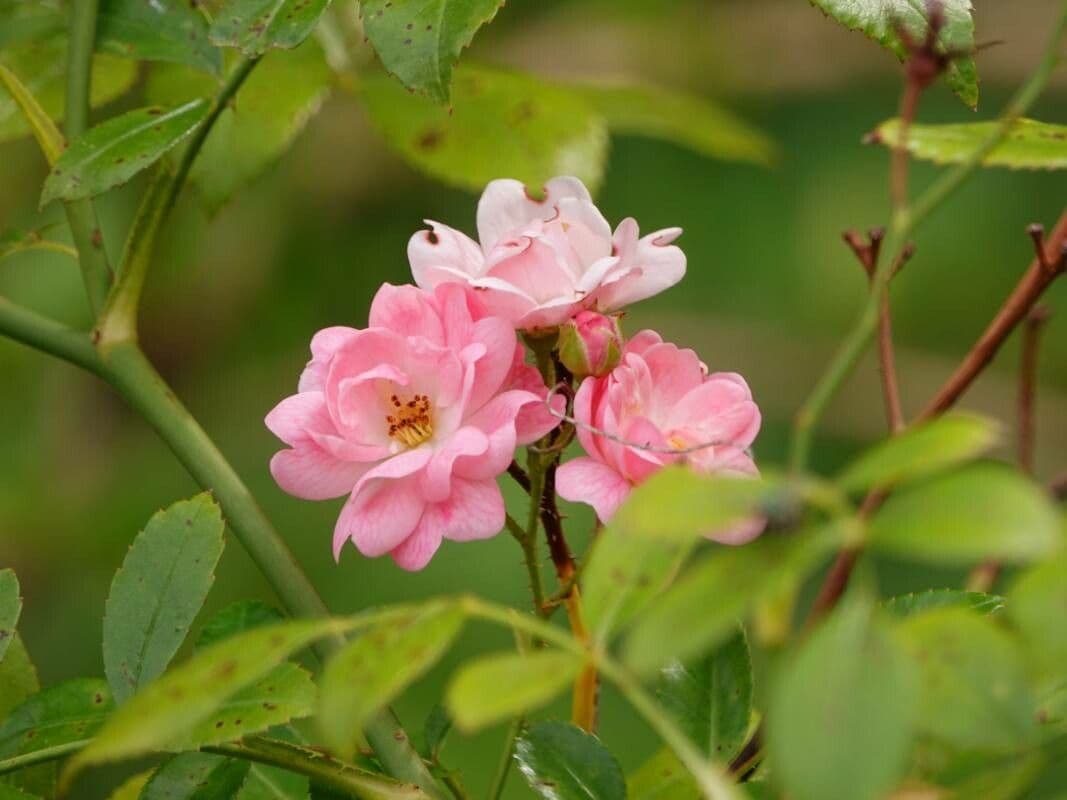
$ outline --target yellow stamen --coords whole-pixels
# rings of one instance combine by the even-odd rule
[[[390,401],[395,410],[394,414],[387,415],[388,435],[408,448],[414,448],[431,438],[433,434],[432,407],[428,396],[416,394],[413,398],[402,400],[395,394],[390,397]]]

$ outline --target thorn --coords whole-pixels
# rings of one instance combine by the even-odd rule
[[[1050,271],[1054,269],[1054,265],[1050,264],[1047,255],[1045,243],[1045,229],[1043,225],[1039,223],[1033,223],[1027,227],[1026,231],[1033,243],[1036,258],[1042,270]]]
[[[1026,320],[1028,325],[1032,328],[1038,328],[1044,325],[1051,318],[1052,314],[1051,308],[1047,305],[1035,305],[1028,314]]]

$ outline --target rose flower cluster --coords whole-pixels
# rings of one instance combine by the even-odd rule
[[[637,223],[629,217],[612,230],[579,180],[562,176],[547,183],[542,200],[532,199],[521,182],[494,180],[484,191],[477,209],[478,241],[436,221],[410,239],[408,254],[415,285],[383,285],[373,299],[366,328],[331,327],[318,332],[311,341],[311,359],[299,380],[298,392],[279,403],[266,417],[267,427],[288,446],[271,460],[271,473],[285,491],[305,499],[324,500],[348,495],[333,532],[335,557],[350,539],[366,557],[388,554],[405,570],[424,568],[445,539],[465,541],[492,537],[504,528],[505,506],[496,478],[508,469],[518,447],[536,442],[564,421],[574,426],[585,455],[561,464],[555,485],[562,498],[591,505],[601,520],[608,521],[632,489],[665,465],[681,460],[703,472],[757,473],[747,450],[760,428],[760,413],[743,378],[734,373],[711,373],[695,354],[645,330],[624,341],[614,312],[676,284],[685,274],[686,256],[673,242],[682,231],[674,227],[640,237]],[[527,364],[520,333],[545,341],[558,332],[554,355],[580,382],[569,410],[565,394],[547,386],[536,368]],[[759,532],[754,528],[717,537],[735,544]]]

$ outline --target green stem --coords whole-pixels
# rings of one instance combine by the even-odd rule
[[[1016,121],[1023,116],[1043,91],[1059,59],[1058,49],[1067,29],[1067,3],[1065,3],[1042,59],[1030,78],[1004,109],[994,132],[962,163],[945,174],[926,190],[910,210],[906,208],[895,214],[889,237],[883,249],[892,256],[881,259],[871,283],[871,291],[859,319],[796,416],[791,446],[790,463],[793,471],[802,471],[808,463],[813,432],[829,404],[844,382],[851,374],[874,338],[878,327],[879,309],[890,279],[910,236],[928,217],[950,197],[981,164],[985,157],[1002,143]]]
[[[117,342],[102,353],[104,375],[127,401],[153,427],[199,484],[213,493],[222,507],[230,528],[273,588],[289,613],[294,617],[317,618],[330,616],[326,606],[284,542],[247,488],[211,439],[184,407],[134,342]],[[390,712],[372,720],[365,730],[367,738],[386,770],[396,777],[421,785],[433,798],[442,796],[431,775],[411,745],[406,734]],[[337,637],[322,641],[316,648],[322,660],[338,649],[343,640]]]
[[[694,745],[648,694],[639,682],[600,648],[590,649],[561,629],[539,618],[471,596],[464,596],[461,601],[468,615],[520,631],[555,645],[583,659],[590,660],[603,676],[612,682],[634,708],[660,736],[694,777],[707,800],[736,800],[739,796],[735,786],[721,768],[711,763]]]
[[[524,719],[520,716],[514,719],[509,726],[505,741],[505,746],[502,752],[501,757],[487,796],[489,800],[499,800],[505,787],[513,759],[515,741],[524,723]]]
[[[545,599],[536,539],[528,535],[526,530],[511,516],[507,514],[505,523],[508,530],[522,548],[533,600],[535,612],[543,615],[546,603]]]
[[[209,747],[203,749],[222,755],[244,759],[277,767],[308,776],[314,783],[322,788],[364,800],[428,800],[429,796],[416,785],[399,783],[338,760],[317,750],[283,741],[265,737],[251,736],[236,742]]]
[[[259,56],[243,57],[230,73],[215,98],[208,116],[197,126],[184,150],[176,172],[176,176],[164,205],[164,214],[168,213],[176,201],[186,181],[197,156],[217,120],[229,105],[242,85],[258,62]]]
[[[98,375],[102,374],[102,364],[88,336],[18,305],[4,298],[0,298],[0,333],[12,339],[70,362]]]
[[[75,139],[87,129],[98,0],[77,0],[70,4],[70,23],[65,111],[65,130],[68,141]],[[94,317],[104,306],[112,279],[112,274],[95,209],[90,199],[66,203],[65,208],[75,245],[79,254],[79,260],[88,297]]]
[[[90,743],[91,739],[84,739],[61,744],[5,759],[0,761],[0,775],[10,773],[43,763],[59,759],[78,751],[82,749]]]

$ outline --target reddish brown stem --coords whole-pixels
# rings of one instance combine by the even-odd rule
[[[1018,437],[1017,448],[1019,465],[1027,473],[1033,475],[1035,471],[1035,411],[1038,367],[1038,357],[1041,335],[1050,315],[1048,308],[1043,306],[1035,306],[1028,315],[1024,329],[1018,400]]]
[[[1031,227],[1030,234],[1035,238],[1037,253],[1028,270],[990,325],[965,358],[961,365],[920,416],[920,420],[933,418],[949,410],[991,361],[1000,347],[1017,325],[1030,311],[1043,293],[1067,265],[1067,256],[1063,250],[1067,241],[1067,209],[1048,240],[1038,235],[1038,229]],[[841,552],[825,579],[810,613],[807,624],[812,624],[834,607],[846,589],[860,551],[847,548]],[[873,493],[866,498],[860,511],[861,515],[869,514],[883,501],[884,494]]]
[[[888,428],[893,435],[903,429],[905,422],[900,396],[893,343],[890,298],[888,288],[880,303],[878,340],[879,368]],[[867,273],[869,279],[873,279],[877,266],[882,242],[885,234],[884,229],[874,229],[868,233],[868,240],[866,244],[856,231],[847,231],[843,237]],[[900,260],[894,270],[894,276],[913,253],[913,248],[908,247],[902,252]]]
[[[907,207],[908,197],[909,155],[907,145],[910,128],[915,118],[923,86],[910,68],[901,99],[899,115],[900,123],[897,143],[892,151],[890,180],[891,200],[895,212]]]
[[[1037,383],[1038,354],[1042,330],[1049,317],[1048,309],[1038,305],[1032,309],[1027,316],[1023,331],[1022,357],[1019,376],[1019,389],[1017,407],[1017,455],[1020,468],[1029,475],[1034,474],[1035,425],[1035,406]],[[999,562],[991,560],[976,567],[967,580],[967,588],[972,591],[988,592],[992,589],[1001,570]],[[1044,255],[1038,239],[1039,259]]]
[[[1010,334],[1026,316],[1047,289],[1064,270],[1067,259],[1064,255],[1064,247],[1067,242],[1067,210],[1065,210],[1053,231],[1023,277],[991,323],[954,373],[922,413],[919,419],[928,419],[939,415],[953,406],[992,360]]]

